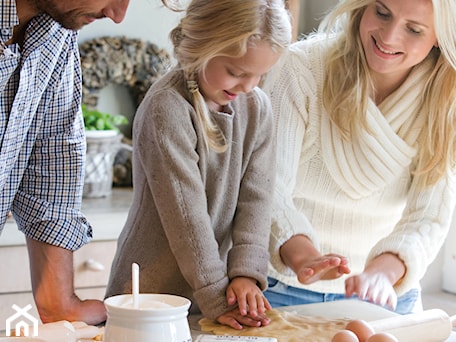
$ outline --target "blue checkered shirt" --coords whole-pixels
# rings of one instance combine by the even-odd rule
[[[8,212],[12,211],[19,229],[28,237],[71,250],[76,250],[92,238],[92,228],[80,210],[84,175],[85,147],[84,125],[80,109],[81,97],[81,75],[79,54],[77,44],[77,33],[63,28],[46,14],[33,19],[28,26],[24,45],[20,48],[14,45],[6,47],[2,42],[0,49],[0,233],[5,224]],[[13,28],[18,22],[14,0],[2,0],[0,31],[0,38],[3,43],[12,37]]]

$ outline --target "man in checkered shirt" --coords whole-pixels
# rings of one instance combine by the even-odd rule
[[[77,42],[77,30],[97,19],[106,17],[117,23],[122,22],[130,0],[2,0],[0,33],[0,233],[3,228],[9,212],[12,212],[19,228],[25,234],[29,254],[33,292],[39,313],[43,322],[62,320],[81,321],[91,324],[101,323],[107,318],[102,301],[92,300],[81,301],[74,293],[73,280],[73,251],[90,241],[93,230],[80,210],[84,175],[85,148],[84,125],[80,109],[81,99],[81,73]]]

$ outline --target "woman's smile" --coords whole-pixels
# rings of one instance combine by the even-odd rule
[[[386,48],[382,47],[374,37],[372,37],[374,44],[374,45],[381,54],[389,55],[392,56],[400,54],[400,52],[396,52]]]

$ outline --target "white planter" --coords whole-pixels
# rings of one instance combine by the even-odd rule
[[[120,148],[122,135],[116,131],[86,131],[86,138],[87,144],[85,173],[83,193],[83,197],[105,197],[110,195],[112,191],[113,165],[115,156]]]
[[[90,131],[86,131],[86,138],[102,138],[113,137],[119,134],[119,132],[114,130],[88,130]]]

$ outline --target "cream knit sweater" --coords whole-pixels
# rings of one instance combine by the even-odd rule
[[[279,253],[280,246],[295,234],[303,234],[309,237],[323,254],[337,253],[348,257],[353,274],[361,273],[366,262],[384,252],[396,253],[406,263],[407,273],[396,289],[399,295],[415,286],[437,254],[446,236],[455,204],[455,177],[445,178],[431,188],[421,191],[416,186],[418,178],[411,175],[419,146],[417,140],[426,113],[419,110],[417,97],[422,93],[424,80],[430,69],[430,61],[426,61],[412,72],[404,84],[377,107],[372,100],[369,104],[367,119],[371,131],[365,131],[351,143],[343,140],[323,109],[321,92],[324,75],[323,61],[326,48],[331,41],[315,37],[294,44],[269,75],[263,87],[271,98],[275,115],[277,148],[277,175],[270,246],[271,261],[269,267],[269,275],[287,284],[319,292],[343,293],[345,277],[330,281],[322,281],[306,286],[299,283],[294,273],[282,263]]]

